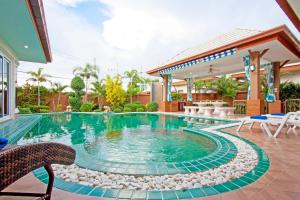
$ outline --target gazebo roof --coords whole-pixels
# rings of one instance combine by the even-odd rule
[[[160,76],[166,74],[171,74],[178,79],[184,79],[189,77],[200,78],[208,76],[213,76],[243,71],[243,57],[249,54],[249,51],[266,51],[261,62],[262,64],[272,62],[284,62],[286,61],[295,62],[299,61],[300,55],[300,46],[299,41],[290,31],[285,25],[265,31],[243,29],[237,29],[231,32],[222,35],[202,44],[186,50],[180,53],[174,57],[165,64],[149,71],[146,73],[156,76]]]
[[[227,45],[232,43],[249,37],[258,34],[262,32],[262,31],[257,30],[243,29],[238,28],[232,31],[218,36],[208,41],[198,45],[191,48],[189,48],[181,52],[169,60],[165,65],[171,64],[181,60],[207,52],[222,46]]]

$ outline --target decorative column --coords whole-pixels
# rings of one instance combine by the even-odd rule
[[[162,102],[158,103],[161,105],[159,107],[160,111],[164,112],[168,112],[172,110],[170,108],[171,106],[170,101],[172,101],[171,91],[172,83],[172,76],[168,75],[164,75],[162,76],[163,80],[162,95]]]
[[[173,79],[171,74],[168,74],[167,77],[167,100],[168,102],[172,102],[172,90],[171,92],[172,88],[172,79]]]
[[[273,63],[274,75],[274,89],[275,93],[276,101],[280,99],[279,95],[280,83],[280,62],[275,62]]]
[[[250,78],[251,74],[250,63],[250,56],[246,56],[243,58],[245,69],[245,73],[248,85],[247,92],[247,100],[251,99],[250,98],[250,80],[251,82]]]
[[[166,75],[164,75],[162,76],[163,80],[163,88],[162,101],[165,102],[167,101],[167,90],[168,80],[168,76]]]
[[[188,78],[186,79],[187,83],[187,100],[188,102],[192,102],[193,100],[192,93],[193,83],[193,79],[192,78]]]
[[[269,64],[264,67],[266,76],[267,85],[268,87],[267,94],[265,98],[265,99],[268,103],[272,103],[275,102],[276,98],[275,99],[274,84],[274,72],[273,63],[272,63],[270,64]]]
[[[260,81],[260,53],[256,51],[257,52],[251,52],[250,55],[250,68],[253,68],[249,70],[251,70],[250,81],[250,96],[249,100],[259,100],[261,96],[260,90],[261,92]]]
[[[247,100],[246,113],[248,116],[259,115],[263,113],[264,111],[264,102],[262,98],[261,97],[260,75],[260,59],[261,55],[260,52],[255,51],[257,52],[249,52],[250,62],[250,67],[249,65],[250,71],[250,84],[249,99]]]
[[[268,103],[269,113],[270,113],[282,112],[281,102],[279,97],[280,81],[280,62],[274,62],[272,63],[273,69],[273,79],[274,97],[274,101]]]

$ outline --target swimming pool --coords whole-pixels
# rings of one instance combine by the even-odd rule
[[[18,144],[46,141],[56,141],[72,146],[76,151],[76,164],[70,167],[60,166],[54,166],[56,173],[55,187],[75,193],[108,198],[145,199],[181,199],[214,195],[240,188],[253,182],[265,173],[269,167],[268,156],[256,145],[242,138],[225,133],[220,130],[213,131],[215,127],[230,126],[235,121],[194,117],[148,113],[102,114],[74,113],[43,115],[38,123],[18,141]],[[47,182],[47,175],[43,169],[38,169],[34,173],[42,182]]]
[[[119,114],[115,115],[107,114],[101,115],[81,114],[77,113],[74,114],[44,115],[38,124],[17,143],[22,144],[36,142],[49,141],[49,140],[63,143],[71,146],[77,151],[76,164],[83,167],[99,171],[139,175],[148,174],[169,174],[183,172],[197,171],[197,169],[187,168],[181,166],[182,162],[188,163],[194,161],[200,161],[215,154],[221,150],[223,146],[219,144],[221,140],[204,132],[198,134],[184,130],[193,126],[186,118],[173,116],[152,114]],[[224,124],[230,121],[207,119],[198,119],[197,126],[209,127],[215,124]],[[231,142],[221,139],[226,144]]]

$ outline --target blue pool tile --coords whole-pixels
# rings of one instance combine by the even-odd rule
[[[181,199],[188,199],[193,197],[189,190],[177,190],[176,193],[178,198]]]
[[[58,188],[60,188],[60,189],[72,192],[76,192],[83,186],[77,183],[73,183],[65,182],[65,183],[60,185]]]
[[[130,199],[133,193],[133,191],[131,190],[120,190],[119,195],[118,193],[118,198],[121,199]]]
[[[240,188],[239,186],[233,183],[231,182],[233,181],[228,181],[230,182],[226,182],[222,184],[222,185],[230,190],[234,190]]]
[[[190,192],[194,198],[197,198],[206,196],[206,195],[201,188],[197,188],[193,189],[190,189]]]
[[[99,188],[94,188],[94,190],[93,190],[88,194],[89,196],[102,197],[105,192],[105,189]]]
[[[175,191],[162,191],[162,195],[164,200],[176,200],[177,199],[177,195],[176,195]]]
[[[95,188],[88,186],[83,186],[78,190],[77,189],[76,193],[81,194],[88,194]]]
[[[147,198],[147,192],[146,191],[136,190],[138,191],[134,191],[131,198],[134,200],[143,200]]]
[[[223,193],[229,191],[230,189],[226,187],[222,184],[220,184],[218,185],[211,186],[220,193]]]
[[[150,200],[161,200],[162,199],[162,195],[161,191],[148,191],[147,194],[147,199]]]
[[[54,186],[57,187],[58,187],[63,184],[65,183],[65,181],[59,178],[55,178],[54,182]]]
[[[117,198],[119,193],[119,190],[109,189],[107,189],[103,195],[103,197],[108,198]]]
[[[210,186],[204,186],[206,187],[202,187],[202,188],[204,192],[207,196],[215,195],[219,193],[217,190]]]

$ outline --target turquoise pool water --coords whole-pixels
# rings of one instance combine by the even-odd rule
[[[231,141],[219,135],[204,131],[202,128],[233,122],[221,120],[202,118],[185,118],[181,117],[155,114],[121,114],[116,115],[86,114],[73,113],[71,114],[43,115],[38,123],[18,141],[19,144],[44,141],[55,141],[70,145],[76,150],[76,164],[82,167],[105,172],[138,175],[161,175],[177,173],[186,173],[204,171],[218,167],[229,162],[237,156],[237,148]],[[191,189],[173,190],[162,191],[154,190],[114,189],[88,186],[75,182],[70,182],[57,177],[55,179],[54,186],[60,189],[84,195],[106,198],[121,199],[184,199],[197,198],[219,194],[241,188],[255,181],[269,169],[269,159],[263,150],[254,144],[240,137],[257,152],[259,161],[255,168],[239,178],[221,184],[205,186]],[[35,176],[45,184],[48,180],[48,175],[42,167],[34,171]]]
[[[216,151],[218,146],[216,141],[204,134],[197,134],[183,130],[192,126],[186,119],[182,117],[153,114],[109,114],[97,115],[73,113],[73,114],[44,115],[39,123],[18,142],[20,144],[47,141],[54,141],[63,143],[71,146],[77,151],[76,163],[81,166],[101,171],[119,170],[117,172],[122,173],[126,171],[130,174],[143,174],[150,171],[148,165],[156,165],[160,163],[163,169],[166,164],[184,162],[204,158]],[[199,119],[196,125],[205,127],[228,122],[221,121],[205,119]],[[174,170],[173,173],[178,172],[178,170]],[[128,171],[129,168],[134,170]],[[126,168],[125,165],[130,165]],[[155,174],[159,173],[156,170]],[[168,170],[172,173],[172,170]]]

